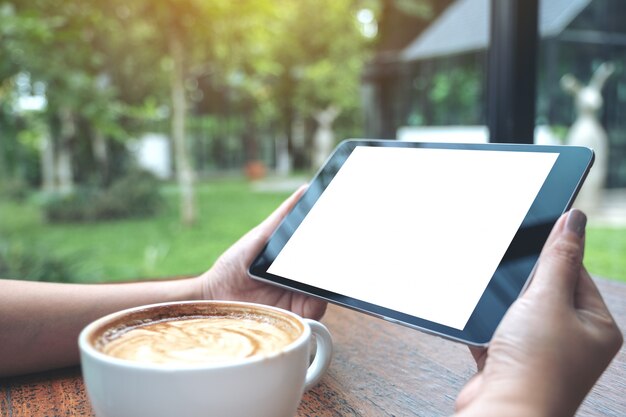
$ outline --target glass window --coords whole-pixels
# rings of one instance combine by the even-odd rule
[[[542,0],[540,10],[541,35],[539,44],[536,122],[557,143],[577,144],[592,147],[596,152],[596,160],[576,204],[587,210],[590,220],[585,257],[586,266],[595,275],[626,279],[620,271],[625,267],[621,260],[626,249],[625,233],[626,181],[626,123],[623,116],[626,112],[626,74],[624,70],[626,59],[626,29],[623,23],[626,19],[626,3],[621,0],[594,0],[554,1]],[[592,183],[597,184],[601,192],[589,199]]]
[[[488,140],[484,126],[486,122],[485,85],[486,52],[489,41],[489,2],[485,0],[472,1],[438,2],[430,14],[411,22],[406,32],[413,33],[413,37],[391,50],[382,49],[367,67],[364,77],[365,103],[367,114],[366,129],[369,136],[390,138],[426,140],[462,140],[463,135],[477,136],[483,141]],[[443,126],[457,126],[463,129],[438,129]],[[403,30],[399,24],[392,29],[392,33]]]
[[[572,91],[565,91],[560,80],[564,75],[569,74],[583,87],[592,83],[593,75],[603,63],[610,63],[613,69],[607,79],[598,85],[603,103],[593,110],[597,113],[597,119],[607,136],[607,152],[608,164],[605,184],[609,188],[626,188],[626,123],[621,115],[626,111],[626,81],[623,63],[626,57],[626,37],[623,23],[626,18],[626,4],[620,0],[567,1],[569,7],[558,10],[543,5],[549,3],[552,7],[555,2],[542,2],[542,23],[544,29],[539,46],[538,68],[537,123],[549,125],[560,141],[565,142],[570,127],[577,119],[576,101]]]

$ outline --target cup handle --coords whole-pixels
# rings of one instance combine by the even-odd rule
[[[329,331],[324,325],[317,321],[308,319],[304,319],[307,324],[308,324],[315,339],[317,347],[315,356],[307,371],[306,375],[304,391],[307,391],[317,384],[329,366],[332,358],[333,348],[333,343],[331,335]]]

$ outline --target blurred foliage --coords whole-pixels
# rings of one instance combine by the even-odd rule
[[[255,185],[241,178],[233,179],[215,179],[197,184],[200,209],[204,214],[193,228],[183,227],[178,220],[176,210],[178,194],[177,189],[170,184],[162,184],[161,194],[165,197],[165,205],[155,216],[148,219],[132,218],[106,222],[86,222],[58,225],[45,222],[36,197],[20,204],[0,198],[0,218],[11,219],[11,222],[0,222],[0,240],[7,239],[14,246],[35,246],[42,249],[47,248],[54,258],[66,259],[83,282],[96,282],[177,276],[198,274],[209,268],[222,253],[238,239],[270,214],[293,190],[282,190],[255,192]],[[20,275],[13,274],[0,277],[20,279]],[[75,254],[69,259],[66,254]],[[298,178],[291,178],[297,183]]]
[[[287,137],[291,151],[307,152],[291,143],[295,124],[301,122],[314,127],[313,113],[332,105],[342,108],[337,124],[343,132],[361,131],[359,84],[361,68],[371,52],[373,40],[363,35],[355,17],[361,8],[377,9],[379,0],[211,0],[135,0],[131,2],[120,0],[15,0],[0,2],[0,176],[34,177],[20,165],[38,163],[37,158],[42,136],[48,135],[56,149],[69,149],[73,161],[88,160],[96,163],[81,165],[75,161],[74,179],[81,183],[93,178],[106,160],[99,162],[94,150],[96,142],[103,139],[110,149],[112,142],[127,142],[147,129],[153,121],[169,120],[174,110],[171,101],[175,65],[182,64],[187,108],[192,115],[213,115],[242,114],[247,120],[245,135],[253,137],[260,128],[272,133],[265,137]],[[20,97],[16,93],[15,78],[25,74],[28,80],[20,94],[45,95],[45,107],[33,110],[18,110]],[[17,148],[34,146],[37,151],[34,159]],[[183,55],[175,55],[174,40],[184,45]],[[38,179],[43,173],[35,170]]]
[[[94,221],[138,217],[149,217],[157,213],[164,203],[159,191],[160,184],[154,176],[146,172],[136,171],[125,176],[116,181],[109,187],[105,189],[82,187],[69,194],[54,194],[48,197],[43,206],[44,215],[47,221],[53,223]]]
[[[32,191],[28,184],[24,181],[19,178],[15,178],[13,179],[8,179],[0,182],[0,198],[4,198],[18,202],[22,202],[26,200],[29,195]]]
[[[78,259],[76,256],[72,257],[55,254],[46,249],[34,247],[23,243],[12,243],[0,241],[0,277],[34,281],[57,282],[81,282],[77,271]]]
[[[481,75],[476,68],[453,67],[434,74],[431,84],[429,95],[432,105],[432,115],[433,119],[431,123],[437,125],[460,124],[464,123],[470,124],[475,121],[477,117],[476,110],[477,104],[481,103],[480,97],[482,92],[481,79]]]

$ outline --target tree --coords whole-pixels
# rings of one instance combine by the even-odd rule
[[[187,84],[201,75],[214,72],[227,72],[222,69],[228,65],[229,42],[236,41],[244,36],[246,18],[264,6],[265,2],[248,0],[242,1],[217,0],[210,2],[199,0],[165,0],[156,2],[151,0],[138,0],[131,3],[119,1],[110,3],[108,7],[115,12],[121,8],[125,9],[125,19],[134,25],[143,25],[147,35],[144,41],[154,46],[154,51],[161,53],[161,57],[153,56],[155,68],[166,67],[169,73],[169,81],[171,134],[174,148],[177,179],[181,194],[181,218],[184,224],[193,224],[197,215],[195,206],[194,185],[194,170],[189,157],[189,147],[186,137],[186,123],[189,105]]]
[[[299,126],[315,124],[315,115],[332,108],[340,109],[341,117],[354,126],[359,123],[360,94],[359,89],[360,72],[369,50],[370,40],[361,33],[357,24],[356,16],[359,9],[372,2],[353,0],[310,0],[288,1],[284,0],[271,3],[257,19],[263,20],[249,34],[248,46],[236,55],[244,81],[240,83],[254,104],[260,119],[273,120],[278,129],[278,141],[285,141],[288,152],[300,168],[305,167],[307,160],[306,149],[298,148],[293,137],[307,135],[307,131],[298,133]]]
[[[76,175],[73,157],[81,142],[86,139],[93,143],[93,153],[103,159],[106,137],[115,133],[120,137],[119,113],[113,110],[119,107],[114,89],[101,87],[101,80],[105,74],[103,54],[95,46],[95,40],[101,38],[97,35],[110,23],[92,3],[87,4],[77,1],[45,0],[31,0],[7,5],[15,22],[22,22],[20,31],[12,30],[5,47],[10,65],[9,71],[5,71],[5,76],[10,76],[11,71],[27,74],[33,83],[45,84],[47,102],[44,113],[48,128],[41,136],[44,152],[42,160],[52,162],[53,170],[42,169],[43,173],[53,177],[44,177],[43,184],[53,184],[55,189],[65,192],[72,190]],[[81,129],[81,121],[85,121],[93,129]]]
[[[149,0],[96,0],[86,3],[79,0],[25,0],[13,6],[16,16],[30,19],[43,27],[41,37],[21,36],[20,53],[14,53],[9,60],[14,68],[27,72],[34,81],[45,83],[48,100],[46,112],[57,176],[63,171],[69,180],[81,176],[71,171],[76,169],[105,174],[102,183],[106,183],[108,161],[106,144],[112,140],[124,140],[133,126],[137,107],[158,108],[160,103],[168,103],[178,182],[181,193],[181,218],[186,223],[193,223],[196,215],[193,191],[194,171],[189,155],[185,124],[195,97],[201,93],[196,80],[210,78],[212,84],[229,91],[233,107],[244,114],[245,137],[249,147],[249,158],[255,158],[258,125],[270,126],[286,139],[288,146],[303,165],[308,156],[301,145],[294,146],[293,136],[298,126],[304,126],[303,135],[309,135],[315,129],[315,115],[335,108],[340,110],[338,123],[353,127],[359,124],[359,74],[371,42],[360,33],[355,18],[359,8],[375,0],[237,0],[165,0],[156,2]],[[81,149],[91,149],[88,158],[93,164],[57,163],[72,160],[71,155]]]
[[[0,7],[0,180],[9,178],[15,181],[23,181],[24,171],[19,165],[25,163],[17,156],[21,154],[20,145],[16,139],[24,121],[16,116],[15,111],[19,98],[17,94],[17,78],[21,70],[16,60],[32,42],[39,42],[50,34],[48,28],[36,18],[27,15],[22,17],[11,3],[3,3]]]

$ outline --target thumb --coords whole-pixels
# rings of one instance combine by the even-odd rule
[[[582,268],[582,262],[584,250],[584,237],[587,218],[582,211],[574,209],[561,216],[555,225],[552,232],[545,245],[539,259],[536,272],[532,282],[527,292],[532,293],[540,292],[542,297],[558,301],[563,301],[573,305],[574,296]]]
[[[482,372],[479,372],[472,377],[466,384],[459,393],[456,399],[455,404],[455,411],[457,412],[461,411],[470,405],[476,398],[481,392],[483,388],[483,382],[484,378]]]
[[[303,185],[297,190],[286,200],[271,214],[262,222],[243,236],[232,246],[227,251],[223,256],[231,255],[239,258],[243,255],[242,261],[247,266],[252,262],[257,253],[262,247],[283,219],[295,205],[307,189],[307,185]]]
[[[285,216],[287,215],[307,189],[309,185],[305,184],[297,189],[294,193],[277,208],[272,214],[256,227],[257,237],[266,240],[271,234],[278,226]]]

